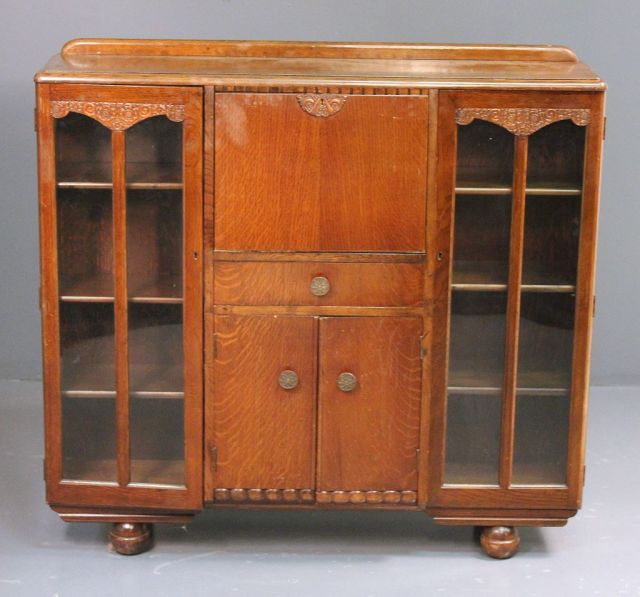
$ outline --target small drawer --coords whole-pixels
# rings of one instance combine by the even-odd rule
[[[422,305],[423,300],[423,263],[375,263],[277,262],[220,262],[214,264],[214,299],[216,304],[265,306],[296,305],[410,307]]]

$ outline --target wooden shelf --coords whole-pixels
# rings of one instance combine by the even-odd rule
[[[498,292],[507,290],[507,266],[499,262],[485,261],[454,261],[451,289],[455,291],[482,292]],[[572,293],[576,291],[576,286],[556,275],[547,273],[531,267],[525,263],[521,288],[522,292],[539,292]]]
[[[168,485],[180,487],[184,487],[184,474],[185,462],[180,460],[146,459],[131,459],[131,486],[148,485]],[[116,467],[115,459],[95,459],[85,460],[66,458],[63,463],[64,481],[71,482],[118,485],[114,478]]]
[[[489,184],[472,181],[466,181],[455,187],[455,193],[458,195],[485,195],[496,196],[501,195],[508,196],[512,194],[512,189],[511,185]],[[533,196],[539,195],[550,196],[579,196],[583,193],[581,189],[570,184],[544,183],[535,183],[526,187],[526,194]]]
[[[126,185],[128,189],[180,190],[183,186],[180,181],[182,177],[179,164],[170,163],[166,164],[135,162],[127,164],[126,175]],[[78,162],[67,168],[64,164],[58,164],[58,188],[97,189],[108,189],[112,188],[110,163],[91,162],[82,163]]]
[[[447,463],[445,470],[445,481],[444,486],[469,486],[498,487],[498,462],[494,465],[472,463]],[[549,480],[558,478],[558,467],[545,463],[522,464],[518,463],[518,482],[512,482],[511,487],[544,487],[563,488],[567,486],[563,483],[551,482]],[[473,482],[468,481],[473,478]]]
[[[113,278],[111,274],[100,274],[93,276],[74,280],[61,284],[60,300],[67,302],[114,302],[113,287]],[[140,284],[130,283],[129,290],[129,302],[138,303],[182,304],[183,299],[180,295],[182,285],[181,280],[167,276],[162,276],[151,283],[146,279]]]
[[[452,279],[452,289],[460,291],[473,291],[480,292],[505,291],[507,287],[508,264],[491,261],[454,261]]]
[[[130,394],[131,398],[180,399],[184,398],[182,367],[178,366],[134,365],[129,366],[129,382]],[[62,393],[65,398],[115,398],[115,372],[112,367],[104,366],[85,366],[65,372]]]
[[[503,390],[503,374],[502,363],[486,361],[482,363],[476,360],[472,363],[464,364],[460,367],[449,372],[448,391],[451,394],[480,395],[501,394]],[[550,361],[544,369],[533,371],[519,370],[517,382],[517,393],[522,394],[551,395],[566,395],[570,392],[571,378],[569,373],[554,369],[554,362]]]

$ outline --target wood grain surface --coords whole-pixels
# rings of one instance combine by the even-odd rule
[[[216,356],[213,364],[214,390],[210,397],[213,420],[213,436],[208,439],[208,445],[217,449],[217,462],[213,481],[216,488],[254,488],[301,489],[314,487],[315,412],[316,382],[316,340],[317,320],[310,317],[244,316],[217,316],[215,320],[216,340]],[[284,370],[294,370],[298,376],[300,385],[287,391],[278,385],[278,376]]]
[[[418,306],[422,304],[423,265],[417,264],[383,263],[322,263],[216,262],[214,268],[214,292],[217,304],[244,305],[333,305],[399,307]],[[325,296],[315,296],[310,289],[311,281],[318,276],[324,277],[329,281],[330,289]]]
[[[419,318],[321,318],[319,330],[319,409],[317,490],[417,490],[417,450],[419,442],[421,383],[420,339],[423,321]],[[340,391],[336,382],[342,372],[352,372],[358,379],[357,387],[349,392]]]
[[[427,97],[384,97],[350,96],[339,112],[326,118],[319,118],[304,112],[294,94],[217,93],[216,97],[215,220],[216,249],[324,251],[422,251],[424,247],[424,220],[426,197]]]

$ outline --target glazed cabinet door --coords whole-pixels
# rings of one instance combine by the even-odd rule
[[[47,494],[50,504],[66,506],[134,506],[180,510],[198,509],[202,501],[201,403],[202,399],[201,212],[202,97],[199,89],[177,88],[65,85],[38,85],[38,111],[42,257],[42,297],[45,373]]]
[[[313,500],[316,402],[316,367],[317,319],[312,317],[260,315],[252,316],[220,315],[215,317],[215,357],[213,365],[214,391],[211,397],[209,445],[213,483],[213,499],[218,502],[300,502]]]
[[[440,94],[438,200],[442,234],[435,242],[444,248],[444,265],[436,280],[434,299],[439,342],[435,345],[434,391],[430,502],[438,506],[548,507],[577,508],[582,485],[589,342],[593,302],[593,265],[602,122],[602,96],[595,94],[505,93],[501,94],[450,92]]]
[[[375,251],[423,252],[424,248],[427,148],[427,97],[418,95],[299,94],[277,93],[220,93],[215,94],[215,241],[217,250],[272,251]]]
[[[332,317],[320,319],[319,342],[319,387],[317,501],[321,503],[394,503],[415,504],[417,497],[417,461],[419,441],[422,366],[421,357],[422,319],[406,317]]]

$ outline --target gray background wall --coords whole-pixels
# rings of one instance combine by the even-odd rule
[[[290,0],[154,0],[59,0],[52,2],[2,0],[3,16],[0,32],[0,378],[37,379],[41,376],[39,330],[35,139],[33,131],[33,73],[69,39],[76,37],[166,37],[181,38],[347,40],[497,43],[556,43],[570,46],[609,83],[607,140],[605,150],[597,283],[598,309],[594,332],[592,382],[601,385],[640,384],[640,315],[639,233],[640,143],[638,48],[639,0],[607,2],[600,0],[449,0],[445,2],[422,0],[322,0],[294,2]]]

